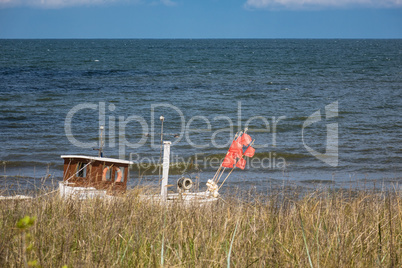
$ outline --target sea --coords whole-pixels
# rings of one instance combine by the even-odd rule
[[[111,39],[70,39],[10,40],[2,39],[0,45],[0,189],[27,189],[63,180],[63,155],[79,155],[98,156],[101,147],[103,156],[131,160],[129,187],[145,184],[158,185],[160,178],[157,168],[162,156],[161,141],[170,141],[171,185],[182,176],[190,177],[203,187],[205,181],[213,177],[234,138],[247,128],[246,133],[251,136],[256,153],[253,157],[246,157],[245,169],[235,168],[224,184],[230,188],[253,189],[264,192],[284,184],[307,188],[317,187],[382,188],[399,189],[402,176],[402,40],[350,39]],[[222,181],[230,171],[229,167],[222,176]]]

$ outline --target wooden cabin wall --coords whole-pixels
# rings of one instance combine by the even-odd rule
[[[71,180],[75,175],[77,168],[78,162],[73,160],[67,159],[65,159],[64,165],[63,180],[65,181],[69,179]]]
[[[98,162],[94,162],[91,166],[91,174],[90,179],[91,177],[91,181],[96,182],[100,182],[102,181],[103,167],[103,163]]]
[[[128,164],[118,164],[110,162],[105,162],[95,161],[86,167],[85,177],[78,177],[76,173],[80,163],[87,165],[90,160],[82,159],[64,159],[63,176],[64,181],[68,180],[76,186],[87,187],[89,186],[114,192],[123,192],[126,190],[128,178]],[[115,166],[120,168],[123,172],[123,182],[115,182],[117,173],[118,172],[112,172],[112,177],[110,181],[102,181],[103,171],[106,166]]]
[[[74,183],[78,186],[87,186],[91,184],[90,178],[90,173],[91,169],[90,168],[89,169],[90,165],[84,168],[87,170],[85,172],[86,176],[84,177],[78,177],[77,174],[79,163],[83,163],[85,166],[90,161],[86,161],[84,158],[81,162],[81,160],[71,159],[65,159],[64,166],[63,179],[64,181],[68,180],[69,182]]]
[[[128,178],[128,166],[127,166],[125,167],[124,168],[124,187],[126,190]]]

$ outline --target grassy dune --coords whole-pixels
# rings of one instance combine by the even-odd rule
[[[45,267],[145,267],[224,267],[228,265],[237,267],[402,267],[402,194],[393,192],[316,191],[304,194],[302,198],[295,198],[298,194],[281,192],[267,196],[248,193],[227,196],[216,204],[200,207],[195,206],[185,207],[178,203],[166,208],[139,201],[139,189],[128,193],[123,199],[111,202],[103,200],[69,201],[61,200],[55,192],[29,201],[0,201],[0,267],[40,266]]]

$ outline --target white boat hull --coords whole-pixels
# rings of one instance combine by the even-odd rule
[[[140,198],[145,201],[149,201],[157,203],[164,204],[183,203],[187,205],[196,204],[206,204],[216,202],[219,198],[214,197],[207,192],[199,192],[197,193],[173,193],[167,194],[166,198],[160,195],[140,195]]]
[[[106,197],[106,190],[97,190],[96,188],[92,187],[74,187],[64,182],[59,182],[59,192],[61,197],[66,199],[71,198],[76,198],[80,200],[99,197]]]

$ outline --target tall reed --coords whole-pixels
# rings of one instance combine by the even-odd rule
[[[202,206],[188,206],[178,203],[168,206],[162,206],[141,201],[139,197],[140,190],[134,190],[127,193],[125,197],[114,201],[95,199],[82,201],[61,199],[57,193],[52,193],[27,201],[0,201],[0,267],[20,267],[27,263],[32,266],[53,267],[136,267],[202,267],[343,267],[402,267],[402,197],[400,192],[340,191],[314,191],[302,194],[278,192],[270,195],[261,195],[253,193],[247,195],[226,196],[215,204]],[[35,219],[33,224],[22,232],[16,225],[26,216]]]

